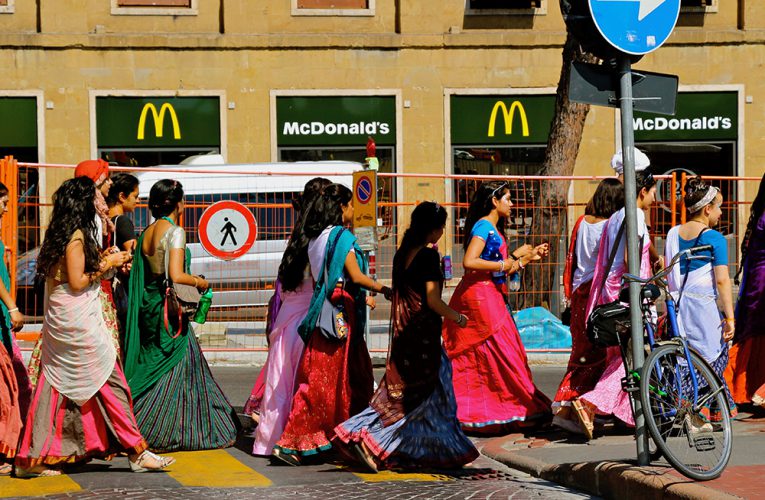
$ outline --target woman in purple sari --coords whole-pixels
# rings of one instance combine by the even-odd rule
[[[757,195],[751,207],[751,213],[741,248],[742,256],[742,267],[739,272],[743,274],[735,316],[736,326],[728,367],[724,375],[737,405],[751,403],[758,406],[765,406],[765,365],[762,361],[765,357],[765,337],[762,325],[765,320],[765,176],[763,176]]]

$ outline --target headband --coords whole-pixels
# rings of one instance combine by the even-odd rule
[[[703,198],[689,208],[688,206],[688,211],[692,214],[697,212],[712,202],[716,197],[719,192],[718,188],[710,185],[708,189]]]
[[[507,182],[503,182],[503,183],[492,191],[491,196],[492,198],[496,197],[497,192],[505,188],[509,188],[509,184]]]

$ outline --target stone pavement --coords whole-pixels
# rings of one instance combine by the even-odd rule
[[[606,430],[588,443],[584,438],[556,430],[533,432],[477,440],[482,454],[528,474],[606,498],[617,498],[621,500],[670,499],[689,499],[764,498],[765,492],[762,481],[765,476],[765,413],[756,414],[740,412],[733,424],[734,439],[730,462],[720,478],[705,482],[695,482],[676,472],[663,458],[647,467],[637,467],[635,439],[630,430]]]

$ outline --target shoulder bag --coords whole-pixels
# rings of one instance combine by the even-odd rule
[[[174,283],[169,276],[169,247],[165,252],[164,260],[165,278],[162,285],[165,291],[164,306],[164,322],[166,330],[170,331],[170,326],[172,326],[176,333],[171,338],[177,338],[181,333],[184,320],[187,324],[190,319],[196,313],[201,295],[196,287],[189,285]]]
[[[328,277],[328,268],[333,256],[337,242],[344,229],[340,229],[334,240],[327,250],[325,256],[322,276],[316,286],[321,289],[322,284],[326,284],[327,288],[319,315],[317,321],[317,327],[322,335],[326,338],[332,340],[342,341],[347,338],[349,331],[345,310],[343,304],[337,305],[333,304],[330,299],[336,284],[327,283]]]

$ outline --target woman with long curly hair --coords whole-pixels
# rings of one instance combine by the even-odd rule
[[[393,260],[393,295],[391,311],[391,336],[385,374],[367,409],[336,427],[338,439],[352,446],[359,459],[373,472],[377,472],[377,462],[388,468],[396,467],[413,468],[425,467],[440,468],[458,468],[478,457],[478,452],[460,428],[452,383],[451,366],[440,341],[443,318],[462,326],[466,325],[468,318],[447,306],[441,298],[443,279],[438,251],[431,247],[442,237],[447,217],[446,209],[435,202],[422,202],[412,212],[410,227],[406,230]]]
[[[125,372],[135,400],[134,407],[138,424],[151,449],[167,451],[212,449],[230,446],[235,440],[239,423],[232,407],[214,379],[189,322],[186,316],[177,324],[168,319],[165,309],[165,289],[163,285],[167,277],[174,283],[192,286],[203,292],[210,287],[205,277],[190,274],[190,252],[186,246],[186,235],[179,223],[185,205],[183,187],[178,181],[163,178],[150,188],[148,206],[155,221],[144,230],[137,242],[137,250],[130,276],[129,299],[125,337]]]
[[[735,330],[728,368],[725,373],[725,377],[731,389],[733,398],[736,404],[744,404],[753,403],[757,406],[765,406],[765,338],[762,325],[765,320],[765,245],[765,176],[762,177],[756,197],[750,208],[750,216],[744,238],[741,245],[741,264],[738,274],[743,274],[735,314]]]
[[[294,390],[296,372],[305,344],[298,334],[297,328],[307,313],[313,293],[313,284],[308,263],[308,249],[309,239],[304,230],[306,210],[321,193],[322,189],[331,184],[328,179],[317,177],[307,182],[301,196],[293,201],[295,223],[286,249],[280,265],[277,279],[280,304],[274,318],[269,336],[269,350],[266,362],[262,370],[264,385],[263,397],[258,408],[260,419],[257,429],[252,454],[261,455],[271,455],[274,445],[280,438],[290,412]]]
[[[298,327],[298,333],[305,342],[305,349],[297,371],[292,407],[281,436],[273,450],[274,456],[292,465],[299,465],[302,458],[330,449],[335,426],[366,408],[373,391],[373,377],[371,361],[363,334],[366,320],[365,309],[367,304],[374,305],[373,301],[368,301],[363,289],[377,291],[390,298],[391,290],[366,276],[367,261],[353,234],[344,227],[353,222],[353,195],[349,188],[339,184],[329,184],[305,213],[304,233],[309,239],[307,254],[312,278],[316,282],[307,313]],[[337,325],[338,338],[326,338],[317,325],[325,299],[344,310],[343,319]]]
[[[23,477],[59,475],[60,471],[49,468],[55,465],[80,461],[96,457],[109,458],[120,452],[128,453],[131,469],[135,471],[156,470],[169,466],[175,460],[156,456],[147,450],[147,444],[138,428],[132,409],[131,394],[117,358],[117,353],[106,327],[99,297],[101,276],[131,260],[128,252],[100,254],[96,240],[95,207],[94,202],[96,186],[90,178],[78,177],[64,182],[53,196],[53,211],[37,261],[37,273],[46,283],[46,307],[42,330],[41,372],[32,400],[16,458],[16,476]]]
[[[465,272],[449,303],[450,308],[470,318],[465,325],[447,321],[443,328],[444,346],[454,369],[453,382],[457,403],[457,415],[463,428],[474,433],[502,433],[514,427],[529,426],[533,421],[549,418],[551,402],[534,384],[523,344],[507,305],[506,274],[521,272],[525,266],[547,255],[549,247],[546,243],[533,248],[529,245],[524,245],[508,255],[504,229],[512,207],[508,182],[501,181],[483,182],[473,196],[466,217],[463,265]]]

